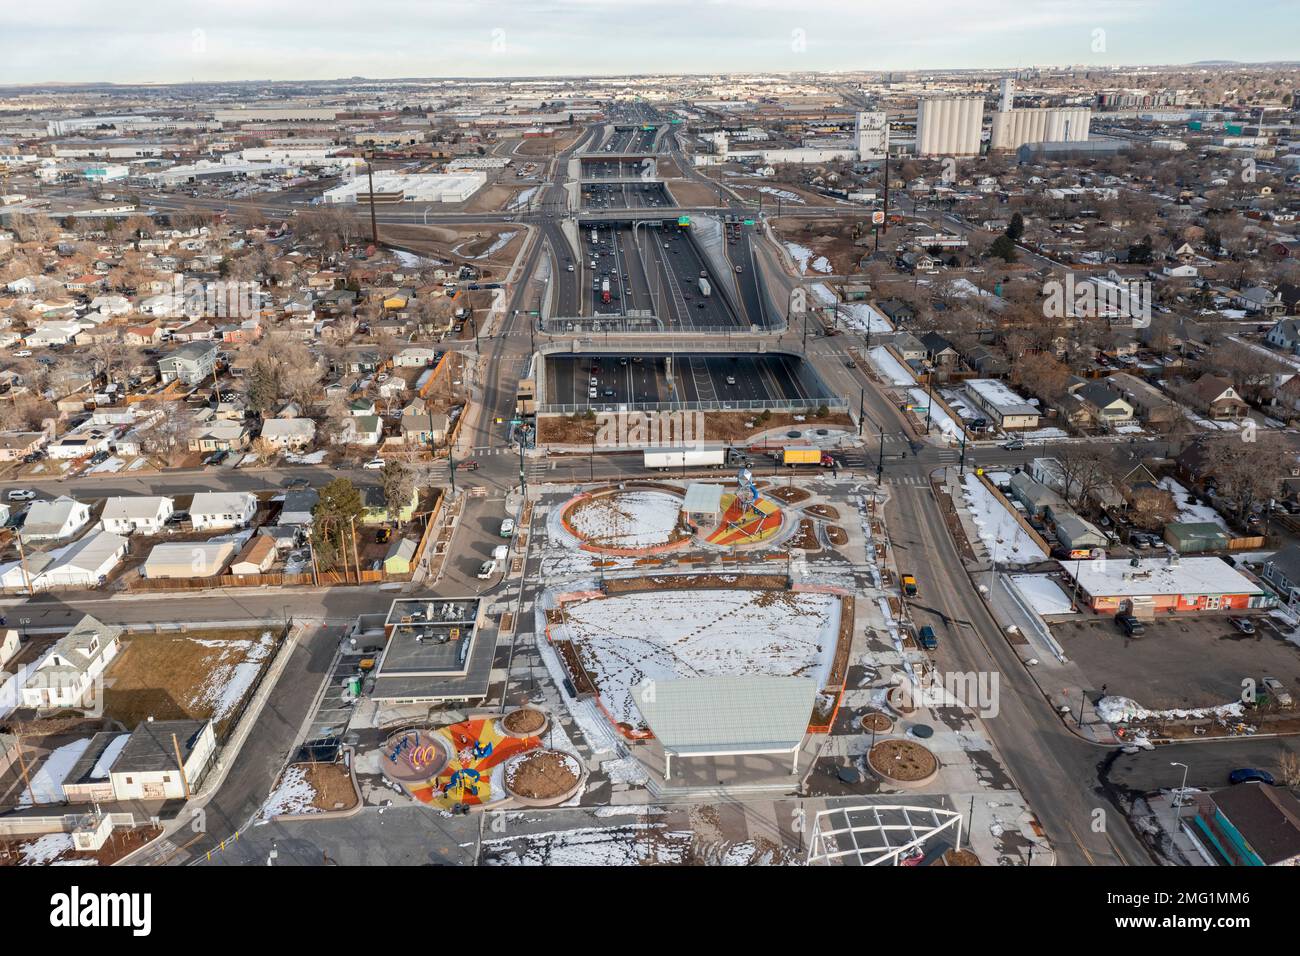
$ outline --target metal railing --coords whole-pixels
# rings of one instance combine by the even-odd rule
[[[814,412],[823,407],[830,412],[848,411],[849,404],[844,398],[832,397],[823,399],[803,399],[795,398],[754,401],[715,401],[609,402],[592,401],[578,404],[547,404],[538,406],[538,414],[580,414],[589,411],[596,413],[606,412],[661,411],[731,411],[760,413],[764,411]]]

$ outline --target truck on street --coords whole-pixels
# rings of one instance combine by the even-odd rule
[[[643,449],[643,467],[663,470],[696,467],[717,467],[748,464],[748,458],[736,449],[700,449],[659,447]]]
[[[833,457],[815,446],[786,446],[774,455],[785,465],[789,467],[803,464],[814,465],[822,467],[831,467],[835,464]]]
[[[704,278],[700,278],[698,281],[699,290],[701,295],[705,297],[709,297],[711,293],[711,288],[708,280]]]

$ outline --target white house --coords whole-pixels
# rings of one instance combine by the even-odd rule
[[[393,361],[394,366],[401,367],[424,367],[432,365],[436,362],[439,354],[437,350],[423,346],[408,346],[395,355]]]
[[[20,644],[18,630],[10,628],[0,632],[0,668],[4,667],[11,660],[15,657],[18,652]]]
[[[69,343],[81,332],[83,327],[79,323],[67,321],[55,321],[41,324],[32,332],[26,336],[25,341],[29,347],[47,347],[51,345],[65,345]]]
[[[129,535],[136,532],[155,535],[165,529],[167,519],[174,513],[174,499],[163,496],[131,496],[107,498],[101,518],[101,526],[104,530],[121,535]]]
[[[92,689],[96,680],[119,652],[122,628],[106,625],[86,614],[69,634],[59,640],[25,678],[21,693],[22,706],[43,710],[80,706]]]
[[[128,543],[126,538],[108,531],[96,529],[90,532],[80,540],[61,550],[50,565],[33,580],[33,586],[37,589],[49,589],[67,587],[95,587],[103,583],[114,568],[119,564],[126,552]]]
[[[195,530],[228,529],[246,526],[250,523],[257,511],[257,498],[252,494],[245,492],[203,492],[194,495],[190,510],[191,523]]]
[[[90,506],[65,496],[49,501],[35,501],[31,505],[21,531],[23,543],[35,541],[56,540],[70,537],[86,525],[90,517]]]
[[[306,418],[275,418],[264,421],[259,436],[276,449],[294,448],[299,449],[310,445],[314,439],[316,429],[315,422]]]
[[[111,765],[110,776],[114,797],[117,801],[186,799],[197,787],[199,781],[209,765],[216,750],[215,732],[211,721],[187,720],[149,720],[138,725]]]

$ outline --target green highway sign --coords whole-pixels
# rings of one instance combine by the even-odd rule
[[[678,226],[689,226],[691,221],[689,215],[682,215],[684,216],[679,216],[677,222]]]
[[[755,221],[752,219],[745,219],[742,223],[746,226],[751,226],[755,225]]]

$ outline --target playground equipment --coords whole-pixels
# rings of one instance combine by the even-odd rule
[[[740,520],[742,521],[749,516],[751,510],[758,512],[757,505],[761,496],[754,482],[751,470],[748,466],[742,466],[737,473],[737,501],[742,507]]]

